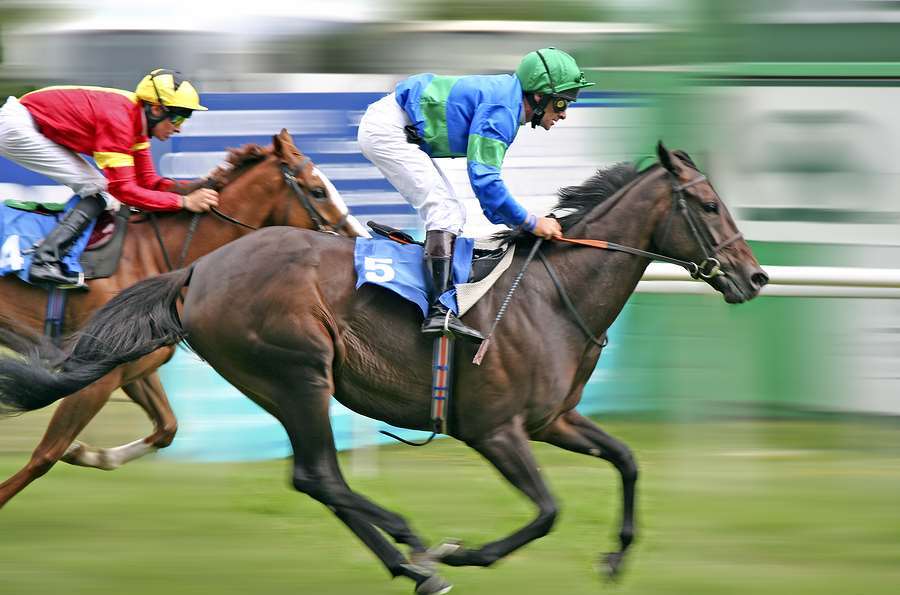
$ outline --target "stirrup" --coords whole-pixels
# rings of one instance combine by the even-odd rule
[[[73,289],[82,290],[88,290],[89,288],[85,282],[85,277],[83,272],[78,272],[75,278],[70,277],[65,274],[58,265],[52,270],[50,275],[42,276],[40,272],[40,268],[50,268],[54,265],[50,263],[33,263],[28,272],[28,280],[34,283],[54,287],[58,289],[67,290]]]

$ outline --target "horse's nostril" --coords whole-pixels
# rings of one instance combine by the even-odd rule
[[[761,288],[769,282],[769,278],[767,274],[761,271],[756,273],[751,276],[751,281],[754,287]]]

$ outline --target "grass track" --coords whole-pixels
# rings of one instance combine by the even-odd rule
[[[618,479],[609,464],[537,444],[534,450],[563,509],[555,531],[490,569],[444,568],[442,573],[457,585],[454,593],[539,595],[550,594],[816,594],[865,595],[896,594],[900,583],[900,423],[893,421],[634,422],[615,420],[604,427],[633,446],[642,469],[639,485],[639,538],[620,584],[610,588],[599,581],[592,567],[599,552],[614,549],[620,503]],[[391,581],[372,555],[322,506],[288,488],[289,466],[285,461],[245,464],[190,464],[148,459],[109,473],[60,465],[0,511],[0,595],[159,595],[397,594],[413,592],[408,580]],[[378,450],[378,477],[347,476],[356,490],[405,515],[429,542],[451,535],[475,545],[506,533],[530,519],[532,508],[469,449],[450,440],[419,449],[397,446]],[[26,458],[20,453],[0,455],[0,475],[11,475]]]

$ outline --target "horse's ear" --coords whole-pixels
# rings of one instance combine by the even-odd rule
[[[283,128],[278,134],[273,137],[273,144],[276,155],[283,156],[291,151],[288,150],[295,147],[292,138],[288,130]]]
[[[674,175],[678,175],[680,173],[681,169],[680,165],[676,164],[673,159],[672,154],[665,146],[661,140],[659,140],[656,148],[659,161],[663,167]]]
[[[282,139],[280,134],[273,136],[273,141],[274,153],[277,155],[283,155],[283,144]]]

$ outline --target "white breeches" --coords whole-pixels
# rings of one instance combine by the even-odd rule
[[[466,213],[465,207],[436,163],[416,145],[408,142],[403,128],[411,123],[407,115],[396,101],[392,93],[370,105],[361,120],[358,131],[358,141],[363,155],[373,163],[397,190],[417,211],[425,223],[426,231],[443,230],[459,235],[465,223]]]
[[[119,203],[107,191],[107,181],[102,174],[76,153],[48,139],[40,133],[27,109],[14,97],[9,97],[0,110],[0,155],[28,169],[48,177],[61,184],[69,187],[75,194],[84,197],[99,193],[107,200],[107,208],[117,208]]]

